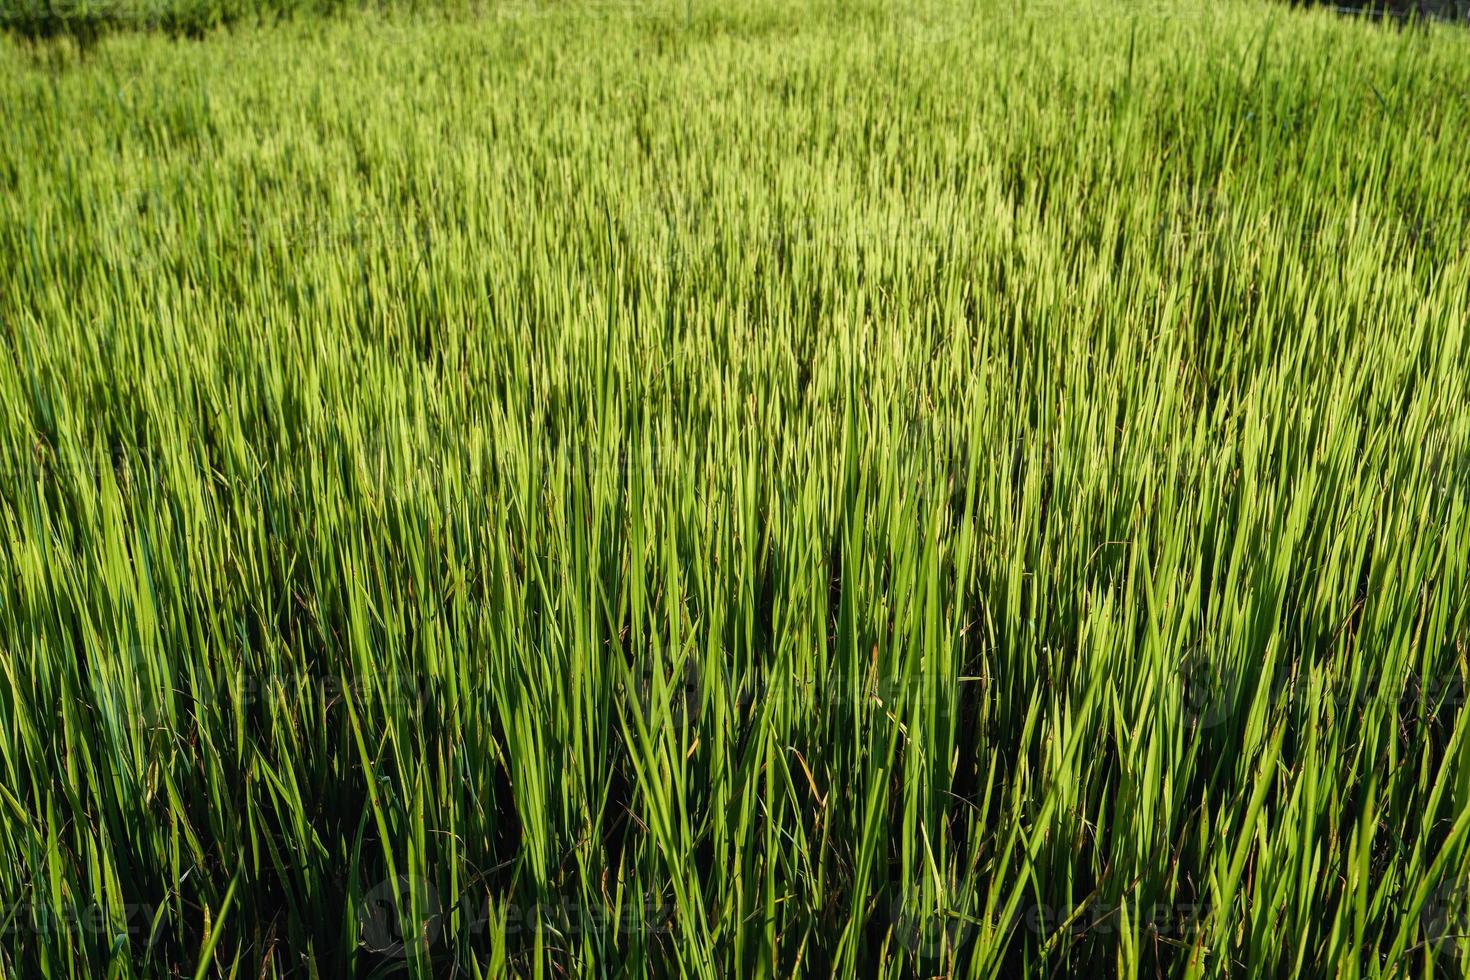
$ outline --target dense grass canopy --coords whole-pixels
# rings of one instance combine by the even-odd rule
[[[119,32],[93,46],[0,40],[0,977],[683,976],[1454,976],[1470,954],[1470,718],[1464,707],[1470,636],[1470,37],[1439,25],[1404,31],[1256,2],[547,2],[415,16],[363,13],[236,29],[196,42]]]

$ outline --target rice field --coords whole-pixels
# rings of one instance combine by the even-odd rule
[[[193,40],[123,29],[78,42],[0,36],[0,978],[1460,976],[1470,963],[1470,250],[1470,34],[1439,24],[1397,29],[1256,0],[896,0],[504,0],[470,8],[368,9],[237,24]]]

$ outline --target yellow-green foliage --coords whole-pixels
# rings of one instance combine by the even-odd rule
[[[446,16],[359,15],[244,29],[196,43],[114,33],[89,50],[0,41],[0,977],[689,976],[1454,976],[1470,952],[1470,725],[1463,702],[1470,641],[1470,38],[1443,26],[1397,31],[1257,2],[546,2]]]

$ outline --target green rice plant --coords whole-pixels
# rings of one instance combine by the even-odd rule
[[[200,38],[223,28],[268,24],[298,18],[329,17],[364,11],[384,11],[390,7],[405,13],[457,13],[465,16],[481,8],[480,0],[0,0],[0,30],[29,41],[69,40],[84,54],[92,52],[101,37],[116,31],[154,31],[174,37]]]
[[[1410,31],[1244,1],[705,3],[507,1],[474,12],[365,11],[252,25],[190,45],[131,31],[99,36],[91,52],[0,41],[0,977],[1015,976],[1439,976],[1466,970],[1470,863],[1470,337],[1470,38],[1441,24]]]

